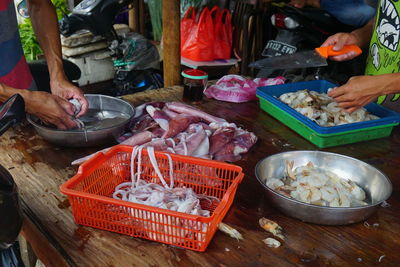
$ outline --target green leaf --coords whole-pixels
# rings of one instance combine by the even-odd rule
[[[40,47],[36,37],[33,30],[31,20],[26,18],[23,23],[18,25],[22,47],[26,58],[29,61],[36,60],[37,56],[43,53]],[[66,0],[52,0],[53,5],[55,6],[58,20],[60,19],[66,14],[71,13],[68,9]]]

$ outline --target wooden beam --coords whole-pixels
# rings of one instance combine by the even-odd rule
[[[139,20],[139,33],[143,35],[145,34],[145,15],[144,17],[145,11],[145,5],[144,0],[139,0],[138,7],[139,12],[138,16]]]
[[[29,242],[21,235],[19,235],[18,239],[20,250],[21,258],[25,266],[26,267],[34,267],[36,266],[37,258]]]
[[[138,0],[134,0],[132,4],[129,6],[128,17],[128,21],[130,30],[134,32],[139,32],[139,7]]]
[[[180,72],[181,68],[180,61],[180,1],[176,0],[169,0],[167,1],[162,1],[163,8],[162,12],[163,16],[163,60],[164,82],[165,87],[181,84],[181,79]]]
[[[48,267],[55,266],[59,267],[66,266],[71,266],[66,261],[59,253],[49,242],[46,238],[28,218],[25,218],[21,231],[21,234],[23,237],[30,245],[37,258],[41,260],[45,266],[50,266]]]

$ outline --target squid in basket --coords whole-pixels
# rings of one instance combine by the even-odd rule
[[[219,204],[220,200],[216,197],[196,193],[192,188],[184,186],[193,184],[196,189],[194,181],[179,174],[179,168],[185,168],[188,166],[177,166],[173,161],[169,154],[165,152],[168,162],[158,162],[153,147],[146,147],[148,155],[148,157],[142,157],[143,146],[136,146],[132,151],[130,162],[130,182],[124,182],[116,186],[115,190],[112,198],[169,210],[206,217],[211,215],[210,211]],[[181,244],[188,241],[196,240],[200,243],[205,241],[207,230],[209,225],[206,223],[164,214],[159,212],[136,209],[129,208],[130,217],[138,230],[150,239],[157,241],[173,244]],[[209,186],[215,186],[222,185],[222,181],[217,181],[215,178],[210,180]],[[201,185],[205,180],[198,180]]]

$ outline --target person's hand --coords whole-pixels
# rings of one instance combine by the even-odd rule
[[[70,107],[71,103],[64,99],[60,97],[46,92],[34,91],[27,91],[23,93],[25,96],[24,98],[27,112],[36,116],[46,123],[52,124],[63,130],[77,127],[76,126],[76,123],[72,120],[73,112]]]
[[[335,88],[328,92],[328,95],[334,98],[334,99],[339,105],[341,107],[350,113],[360,108],[373,101],[381,95],[385,94],[387,84],[384,80],[388,78],[382,77],[386,75],[378,75],[376,76],[356,76],[351,78],[347,83],[342,86]]]
[[[331,36],[320,46],[323,47],[333,45],[333,50],[338,51],[342,49],[343,49],[344,45],[355,45],[353,44],[360,46],[360,41],[356,34],[352,33],[338,33],[336,34]],[[353,51],[344,54],[332,57],[329,58],[336,61],[345,61],[350,60],[356,57],[358,55]]]
[[[89,105],[87,100],[80,89],[69,82],[68,80],[64,79],[56,79],[58,80],[53,80],[50,82],[51,90],[53,94],[62,98],[63,99],[68,100],[72,98],[73,98],[79,101],[82,106],[81,107],[81,111],[75,117],[79,117],[83,115],[87,112]],[[66,109],[64,110],[70,114],[74,114],[74,106],[70,103],[67,101],[68,105],[63,105],[63,109],[64,107]]]

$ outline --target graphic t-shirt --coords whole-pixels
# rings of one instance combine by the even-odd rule
[[[372,37],[370,43],[369,54],[367,60],[365,75],[373,75],[395,73],[400,72],[400,49],[399,45],[400,29],[400,20],[399,16],[400,12],[400,1],[396,0],[381,0],[377,12],[376,21]],[[389,95],[378,97],[378,103],[388,107],[397,111],[400,111],[400,94],[391,94]]]
[[[14,0],[0,0],[0,82],[11,87],[21,89],[35,89],[35,84],[33,80],[28,66],[24,56],[20,40],[14,4]]]

